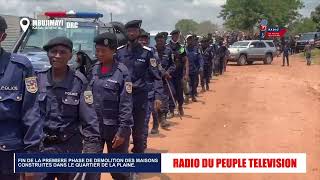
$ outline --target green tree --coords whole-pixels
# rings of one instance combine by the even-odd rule
[[[195,33],[197,29],[198,23],[195,21],[191,19],[182,19],[180,20],[176,23],[175,28],[180,30],[183,35],[185,35],[189,33]]]
[[[291,24],[288,29],[289,30],[289,34],[294,35],[296,35],[300,33],[311,32],[316,31],[316,23],[310,18],[304,18],[299,20],[298,20]]]
[[[197,27],[196,33],[199,35],[207,35],[209,33],[214,33],[218,28],[219,27],[215,24],[214,24],[210,21],[202,21],[204,22],[200,22]]]
[[[311,16],[312,20],[316,23],[317,29],[319,32],[320,30],[320,5],[318,5],[312,13],[311,11]]]
[[[287,26],[292,21],[299,17],[299,13],[298,10],[302,8],[303,4],[301,0],[253,0],[227,0],[226,3],[222,7],[219,17],[221,17],[225,20],[225,24],[227,28],[234,30],[241,30],[251,32],[253,32],[254,28],[258,26],[259,19],[268,19],[268,24],[273,26],[278,25],[281,27]]]
[[[219,17],[222,17],[225,21],[224,25],[228,28],[234,30],[239,29],[237,30],[242,30],[252,32],[255,25],[258,21],[261,16],[259,12],[261,8],[261,5],[260,0],[226,0],[226,4],[222,5],[222,9]]]

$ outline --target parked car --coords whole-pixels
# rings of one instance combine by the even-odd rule
[[[306,44],[309,43],[310,43],[312,47],[315,47],[320,48],[320,32],[310,32],[306,33],[303,33],[297,41],[296,44],[296,48],[299,53],[302,50],[304,50]]]
[[[228,58],[228,62],[237,62],[238,65],[253,64],[254,61],[263,61],[265,65],[266,64],[271,64],[273,60],[273,59],[276,55],[277,50],[272,40],[261,40],[263,41],[257,40],[248,40],[244,41],[240,41],[236,42],[228,48],[230,54]]]

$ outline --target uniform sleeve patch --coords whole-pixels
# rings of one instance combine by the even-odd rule
[[[157,66],[157,62],[155,58],[151,58],[150,61],[150,63],[152,67],[156,67]]]
[[[125,82],[125,86],[127,93],[131,94],[132,92],[132,82]]]
[[[26,90],[30,93],[36,93],[38,90],[37,79],[34,75],[34,77],[25,78],[25,80]]]
[[[92,91],[84,91],[84,99],[87,104],[93,104],[93,96]]]

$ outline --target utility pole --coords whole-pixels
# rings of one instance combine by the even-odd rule
[[[112,13],[110,13],[111,22],[110,20],[111,23],[113,20]]]

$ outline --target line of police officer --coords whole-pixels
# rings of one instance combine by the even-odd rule
[[[201,81],[209,90],[209,82],[213,69],[214,52],[209,39],[204,40],[200,49],[189,36],[186,49],[178,42],[180,33],[177,29],[171,33],[173,39],[166,46],[167,33],[159,33],[156,37],[156,46],[152,48],[146,46],[141,39],[144,35],[140,33],[141,19],[128,22],[125,26],[129,41],[126,45],[117,48],[117,40],[115,35],[111,33],[104,33],[96,36],[94,40],[96,47],[97,62],[85,77],[80,71],[70,69],[67,64],[71,60],[73,52],[73,44],[71,40],[65,37],[57,37],[50,40],[43,48],[47,53],[51,66],[48,70],[35,73],[29,60],[22,56],[6,52],[0,47],[0,167],[0,178],[6,180],[19,179],[19,175],[13,173],[13,152],[76,153],[102,153],[106,143],[109,153],[128,153],[130,135],[132,135],[133,143],[132,153],[143,153],[147,146],[148,122],[151,112],[153,113],[154,121],[151,133],[158,133],[158,120],[163,128],[168,128],[167,114],[174,113],[175,105],[177,100],[179,113],[183,116],[183,81],[190,81],[191,95],[195,102],[196,91],[199,75],[203,77]],[[33,175],[33,179],[100,179],[100,174],[79,173],[75,174],[68,173],[38,173]],[[110,173],[114,180],[135,179],[137,174],[131,173]],[[6,35],[5,31],[7,27],[5,20],[0,16],[0,46]]]

